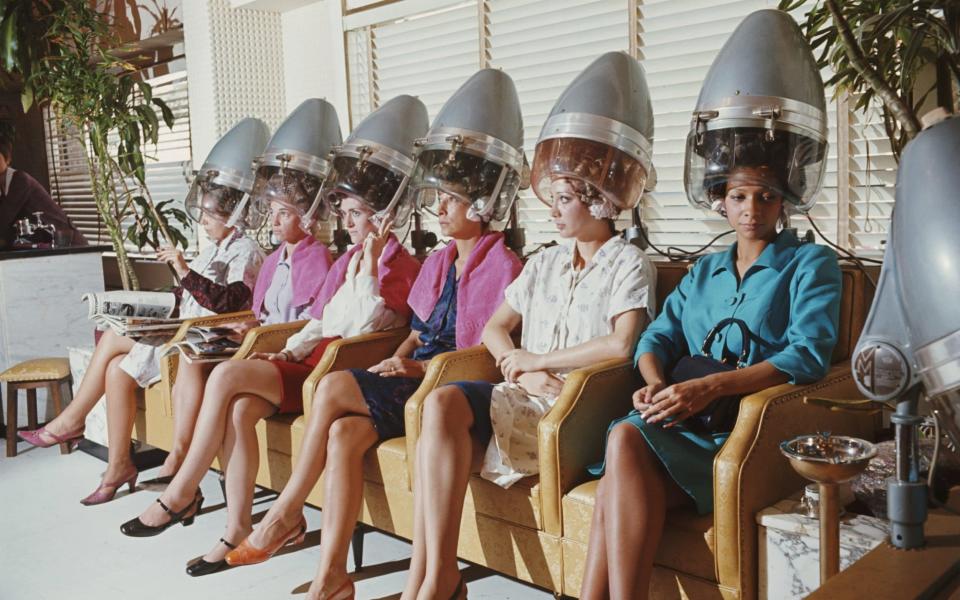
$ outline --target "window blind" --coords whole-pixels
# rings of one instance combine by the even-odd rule
[[[163,99],[173,112],[176,120],[172,129],[161,122],[157,145],[144,145],[146,185],[155,203],[172,198],[181,210],[188,190],[187,176],[191,158],[187,79],[185,69],[146,80],[153,86],[154,97]],[[97,210],[92,194],[90,172],[83,145],[77,139],[77,132],[48,109],[45,118],[51,194],[63,207],[65,211],[89,242],[108,244],[110,240]],[[191,242],[191,250],[196,248],[196,229],[192,227],[183,232]],[[122,224],[126,227],[133,221],[131,217]],[[127,244],[128,250],[135,251],[135,246]]]
[[[654,164],[658,175],[657,189],[643,198],[642,215],[654,244],[693,250],[729,228],[722,216],[690,207],[683,188],[683,166],[686,137],[701,83],[720,48],[743,18],[755,10],[776,7],[776,0],[594,0],[482,0],[439,6],[423,13],[424,0],[408,3],[419,12],[404,13],[405,1],[390,4],[391,21],[347,30],[352,123],[398,92],[419,95],[428,105],[431,117],[458,85],[480,66],[502,67],[516,82],[524,115],[526,152],[530,160],[542,124],[561,91],[589,62],[606,51],[635,49],[645,70],[655,114]],[[895,167],[879,113],[853,113],[853,101],[833,100],[833,90],[826,90],[829,152],[822,190],[811,216],[825,235],[842,246],[859,250],[879,249],[885,237],[892,208]],[[548,210],[528,190],[520,195],[521,220],[530,246],[556,238]],[[795,216],[792,223],[802,230],[809,228],[804,217]],[[619,226],[628,225],[629,215],[623,214]],[[636,32],[635,44],[631,44],[631,24]],[[718,245],[728,244],[732,238],[722,238]],[[832,75],[827,69],[822,74],[825,80]]]

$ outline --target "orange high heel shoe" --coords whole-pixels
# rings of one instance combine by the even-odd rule
[[[249,537],[243,540],[237,548],[229,552],[224,558],[229,566],[243,566],[256,564],[264,562],[270,558],[283,547],[302,543],[305,537],[306,529],[306,522],[305,517],[301,516],[300,523],[281,538],[280,542],[272,547],[260,549],[249,543]]]

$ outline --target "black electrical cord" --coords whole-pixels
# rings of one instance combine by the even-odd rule
[[[544,249],[552,247],[559,244],[555,241],[553,240],[539,244],[527,254],[523,255],[523,260],[526,261],[530,257]]]
[[[875,291],[877,288],[877,283],[869,274],[866,270],[864,263],[866,262],[874,264],[882,264],[882,260],[873,259],[864,257],[859,257],[855,255],[848,250],[831,241],[825,235],[817,226],[809,214],[804,215],[818,235],[831,247],[836,251],[841,254],[841,259],[852,262],[864,276]]]
[[[706,244],[695,250],[691,251],[686,251],[681,248],[673,246],[668,246],[665,251],[661,249],[652,243],[643,227],[638,227],[640,233],[647,245],[660,255],[672,262],[678,262],[692,260],[700,256],[716,242],[720,238],[735,232],[735,230],[731,230],[718,234]]]

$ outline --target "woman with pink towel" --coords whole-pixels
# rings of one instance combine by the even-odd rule
[[[488,96],[514,84],[501,71],[485,70],[475,75],[443,108],[421,144],[422,149],[411,183],[418,203],[427,204],[437,200],[440,232],[454,240],[426,260],[407,301],[413,311],[410,334],[393,355],[367,370],[355,369],[327,374],[319,383],[297,465],[286,487],[252,535],[226,557],[230,565],[263,562],[288,542],[298,540],[305,526],[302,510],[307,497],[323,472],[325,483],[320,565],[307,597],[311,598],[352,598],[353,584],[347,573],[347,553],[361,503],[363,482],[362,457],[376,442],[404,435],[404,403],[420,387],[429,359],[441,353],[478,344],[484,325],[503,298],[503,291],[521,270],[520,260],[505,246],[503,234],[489,230],[489,221],[505,217],[518,189],[523,162],[519,106],[491,100],[473,105],[480,97],[471,94],[469,111],[461,93],[468,87]],[[494,161],[482,152],[491,145],[485,140],[458,138],[452,129],[465,114],[475,120],[461,128],[474,136],[491,129],[475,119],[485,112],[494,113],[498,125],[509,114],[512,136],[498,139],[497,150],[509,144],[511,162]]]

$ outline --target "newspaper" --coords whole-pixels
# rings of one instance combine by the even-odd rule
[[[134,338],[147,336],[168,335],[174,334],[182,323],[181,319],[171,318],[176,306],[176,296],[172,293],[164,292],[114,291],[83,294],[82,300],[88,302],[88,317],[95,322],[100,329],[110,328],[119,335]]]

